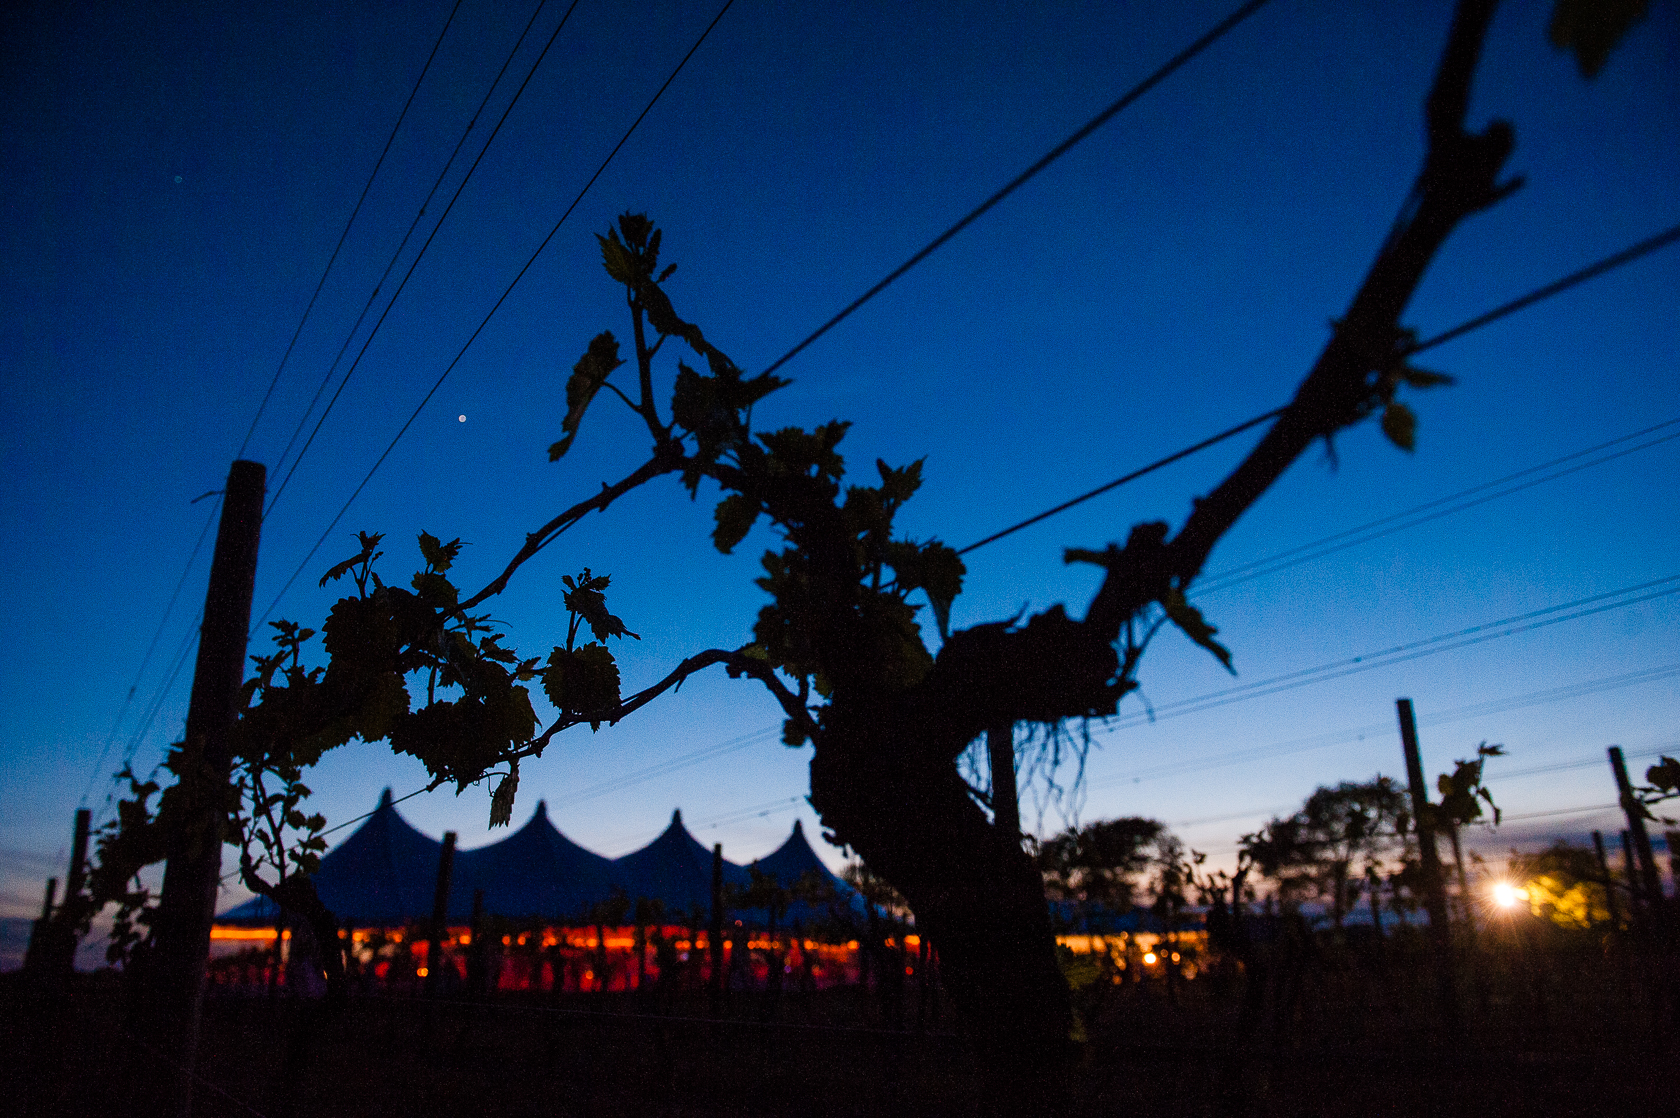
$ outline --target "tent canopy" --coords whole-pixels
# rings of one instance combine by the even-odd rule
[[[470,890],[483,888],[485,911],[508,917],[576,917],[611,893],[616,881],[611,861],[581,847],[561,834],[548,819],[545,803],[540,801],[528,824],[502,841],[457,855],[454,873],[467,889],[470,909]],[[452,888],[452,910],[456,891]]]
[[[668,920],[680,920],[696,910],[710,914],[712,851],[688,833],[678,809],[666,830],[645,847],[612,861],[567,839],[549,820],[545,803],[539,803],[529,821],[515,833],[488,845],[455,853],[447,909],[450,923],[465,923],[471,916],[475,891],[483,889],[485,914],[518,919],[582,920],[591,906],[619,891],[632,900],[643,897],[660,901]],[[373,813],[347,839],[323,857],[313,881],[324,904],[345,923],[363,927],[394,927],[430,919],[443,844],[420,833],[400,816],[387,787]],[[816,857],[797,820],[786,843],[754,865],[787,888],[809,871],[832,883],[847,904],[861,912],[861,900]],[[221,914],[218,923],[271,926],[277,918],[273,904],[258,896]],[[744,890],[751,881],[746,867],[725,860],[724,885]],[[816,921],[823,913],[800,904],[783,916],[784,923]],[[751,910],[733,912],[733,917],[761,927],[768,914]]]
[[[394,808],[389,787],[383,791],[375,811],[342,843],[323,858],[313,881],[322,902],[342,921],[361,926],[394,927],[431,916],[442,845],[409,825]],[[272,924],[277,917],[273,904],[258,896],[218,917],[224,923]],[[461,904],[459,880],[450,895],[450,915],[455,915]],[[471,890],[467,890],[463,915],[470,913]]]
[[[774,878],[783,888],[792,888],[808,875],[813,875],[818,883],[825,884],[833,890],[835,902],[843,909],[861,915],[864,911],[862,898],[852,887],[832,873],[820,860],[804,835],[801,821],[795,820],[790,836],[776,851],[752,863],[750,867]],[[780,918],[781,926],[806,925],[820,922],[829,916],[829,906],[821,903],[814,905],[807,900],[801,899],[790,905]],[[769,913],[762,908],[737,913],[737,917],[759,926],[768,923]]]
[[[620,886],[629,897],[656,899],[662,903],[668,916],[678,917],[697,910],[710,912],[713,853],[688,832],[677,808],[667,829],[647,846],[620,858],[614,863]],[[723,885],[746,888],[748,875],[744,868],[726,860],[723,866]]]

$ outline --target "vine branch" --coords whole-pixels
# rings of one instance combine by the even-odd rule
[[[818,726],[799,696],[790,689],[763,660],[747,655],[744,649],[733,650],[709,649],[686,658],[664,678],[613,707],[585,713],[562,714],[543,733],[513,753],[515,758],[541,754],[556,733],[583,723],[615,725],[668,690],[679,687],[688,677],[710,666],[723,664],[731,675],[745,675],[763,683],[776,699],[788,717],[801,722],[812,737],[818,730]]]
[[[1380,402],[1381,380],[1403,360],[1408,337],[1397,323],[1431,261],[1459,222],[1514,192],[1523,180],[1496,181],[1515,143],[1510,124],[1496,120],[1479,134],[1464,131],[1471,79],[1495,5],[1494,0],[1466,0],[1458,6],[1426,108],[1428,147],[1424,165],[1401,212],[1342,320],[1291,402],[1248,457],[1207,497],[1196,500],[1190,516],[1175,538],[1166,541],[1166,524],[1139,525],[1124,549],[1111,549],[1108,574],[1085,619],[1114,639],[1124,621],[1151,601],[1162,601],[1171,589],[1184,590],[1200,572],[1216,542],[1312,443],[1366,417]]]
[[[656,477],[682,469],[686,461],[681,446],[674,439],[656,446],[654,456],[630,474],[610,485],[603,484],[601,491],[563,511],[537,530],[527,534],[525,543],[500,575],[471,597],[456,607],[456,612],[462,613],[505,590],[513,575],[523,564],[590,512],[604,510],[620,497]]]

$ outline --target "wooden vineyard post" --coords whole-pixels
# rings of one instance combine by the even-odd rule
[[[929,977],[928,972],[929,942],[924,933],[918,936],[917,954],[915,966],[917,981],[917,995],[916,1028],[918,1032],[926,1031],[929,1005]]]
[[[1644,819],[1644,809],[1634,792],[1628,777],[1622,751],[1619,746],[1610,746],[1607,751],[1618,789],[1620,802],[1628,822],[1638,860],[1638,873],[1644,901],[1644,914],[1649,927],[1655,929],[1666,925],[1664,897]]]
[[[1365,871],[1366,887],[1372,918],[1374,936],[1379,949],[1386,938],[1382,923],[1380,888],[1380,879],[1376,866],[1368,864]],[[1231,909],[1233,921],[1240,921],[1242,914],[1242,901],[1240,895],[1240,881],[1233,879]]]
[[[698,990],[704,987],[700,941],[700,931],[702,916],[699,906],[694,906],[689,909],[687,932],[687,962],[683,969],[683,986],[689,989]]]
[[[1436,972],[1439,1004],[1442,1020],[1449,1030],[1458,1031],[1459,1021],[1456,987],[1451,954],[1451,940],[1441,864],[1436,847],[1432,813],[1427,794],[1416,730],[1412,700],[1400,697],[1396,704],[1411,793],[1414,825],[1418,839],[1425,905],[1430,919],[1430,935]]]
[[[89,808],[77,809],[74,822],[72,850],[64,893],[65,911],[60,915],[74,918],[86,879],[86,860],[90,829],[91,815]],[[74,971],[74,959],[78,944],[75,928],[66,923],[55,936],[54,946],[59,955],[52,962],[58,974],[67,975]]]
[[[1641,922],[1642,891],[1638,877],[1630,832],[1626,829],[1619,831],[1619,837],[1623,861],[1623,874],[1628,892],[1630,927]]]
[[[881,958],[884,952],[884,937],[880,931],[877,907],[865,894],[867,926],[867,937],[863,942],[864,948],[860,955],[860,986],[865,994],[864,1003],[868,1004],[867,996],[872,975],[877,986],[883,982]]]
[[[72,849],[62,901],[55,904],[58,879],[50,878],[40,919],[33,924],[24,962],[24,969],[51,985],[59,982],[74,972],[74,959],[78,943],[76,927],[85,912],[79,902],[85,879],[87,850],[90,826],[90,810],[83,808],[75,813]]]
[[[447,907],[457,836],[455,831],[445,831],[437,874],[432,916],[430,941],[428,945],[425,982],[425,992],[428,997],[434,997],[442,989],[443,941],[447,934]]]
[[[149,1042],[159,1047],[171,1086],[159,1111],[187,1116],[191,1109],[197,1042],[210,937],[221,872],[221,858],[231,774],[231,734],[240,705],[261,523],[266,469],[260,463],[236,460],[228,474],[206,597],[184,739],[171,761],[178,774],[179,825],[169,835],[163,887],[153,928],[154,945],[147,967]]]
[[[40,918],[33,923],[23,965],[24,970],[52,986],[73,972],[77,943],[76,926],[83,914],[78,902],[85,879],[86,857],[90,825],[90,810],[78,809],[75,815],[72,849],[62,902],[57,902],[58,878],[48,879]]]
[[[86,857],[90,828],[91,816],[90,809],[82,808],[77,810],[74,823],[72,851],[65,891],[66,900],[78,895],[85,883]]]
[[[1619,929],[1621,923],[1620,908],[1615,892],[1615,883],[1609,867],[1602,832],[1595,829],[1592,834],[1597,862],[1602,882],[1606,892],[1606,907],[1613,929]]]
[[[26,973],[36,973],[44,967],[44,958],[50,951],[48,945],[52,936],[51,919],[55,902],[58,882],[58,878],[49,878],[45,887],[41,916],[32,924],[23,967]]]
[[[925,972],[928,984],[930,1009],[929,1014],[931,1027],[938,1029],[941,1014],[940,997],[940,986],[937,949],[930,942],[927,947],[926,966]]]
[[[994,824],[1002,833],[1019,841],[1020,825],[1013,738],[1014,726],[1010,723],[1003,723],[986,730],[987,744],[990,762]]]
[[[1468,963],[1470,979],[1480,1012],[1485,1016],[1490,1007],[1491,994],[1484,967],[1485,961],[1480,951],[1473,899],[1465,866],[1457,821],[1448,820],[1446,824],[1451,845],[1458,882],[1459,906],[1463,923],[1465,953]]]
[[[58,878],[49,878],[45,887],[41,915],[36,924],[43,924],[51,918],[55,902]]]
[[[711,907],[708,930],[708,950],[710,957],[709,987],[712,1013],[714,1017],[720,1014],[724,987],[725,963],[723,940],[723,864],[722,843],[715,843],[713,851],[711,881]]]
[[[1602,831],[1594,830],[1592,834],[1597,865],[1602,884],[1605,890],[1606,907],[1610,922],[1611,933],[1606,942],[1615,956],[1624,997],[1631,999],[1633,987],[1631,973],[1622,935],[1622,922],[1619,903],[1616,893],[1616,882],[1609,866]]]

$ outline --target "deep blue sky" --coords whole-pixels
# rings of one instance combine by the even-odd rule
[[[202,555],[126,711],[122,703],[209,509],[189,500],[219,486],[450,5],[405,5],[9,5],[1,25],[0,517],[8,591],[0,677],[0,883],[6,915],[28,913],[62,854],[79,796],[116,766],[203,600]],[[1418,168],[1423,99],[1450,5],[1276,1],[790,364],[794,384],[759,409],[761,425],[854,420],[844,451],[855,469],[927,456],[925,486],[900,523],[960,545],[1287,399],[1347,301]],[[458,581],[481,585],[538,523],[640,460],[646,437],[603,396],[564,464],[545,461],[564,414],[564,376],[595,332],[627,328],[621,298],[599,268],[592,236],[628,208],[662,224],[677,308],[748,370],[759,369],[1223,15],[1226,4],[774,5],[738,0],[454,372],[276,612],[317,625],[333,597],[313,584],[363,528],[387,532],[386,577],[406,579],[419,530],[468,539]],[[1402,771],[1392,699],[1416,699],[1432,772],[1489,738],[1509,746],[1506,771],[1679,746],[1680,675],[1472,718],[1462,708],[1680,663],[1674,596],[1199,713],[1097,734],[1083,816],[1155,815],[1214,852],[1323,783]],[[264,529],[257,595],[259,614],[560,212],[713,15],[711,4],[581,2],[432,245]],[[1407,456],[1365,427],[1338,440],[1339,468],[1312,452],[1235,528],[1209,564],[1220,571],[1680,415],[1680,251],[1672,249],[1429,354],[1460,386],[1415,398],[1421,445]],[[1203,598],[1246,683],[1679,573],[1678,440]],[[1429,273],[1407,320],[1426,336],[1674,223],[1680,213],[1680,8],[1660,3],[1591,84],[1544,41],[1545,4],[1507,4],[1493,26],[1471,113],[1514,122],[1522,192],[1461,228]],[[771,850],[802,815],[807,755],[761,738],[701,763],[582,799],[598,783],[777,725],[766,696],[721,674],[698,678],[615,729],[570,731],[524,774],[516,822],[544,796],[563,831],[609,856],[640,846],[680,807],[698,834],[741,862]],[[622,650],[627,689],[652,681],[690,651],[744,641],[757,606],[762,529],[727,559],[708,546],[711,506],[666,483],[637,494],[543,553],[494,607],[528,655],[562,640],[558,577],[586,565],[613,575],[612,605],[644,639]],[[531,9],[465,0],[247,451],[272,469],[381,269]],[[973,554],[953,622],[967,625],[1064,600],[1082,610],[1096,571],[1062,566],[1061,547],[1119,540],[1137,519],[1179,519],[1250,444],[1245,438]],[[363,744],[333,754],[315,775],[316,806],[336,823],[425,782],[418,763]],[[1604,766],[1503,779],[1488,773],[1508,812],[1559,811],[1614,799]],[[1233,683],[1207,655],[1166,634],[1144,662],[1144,692],[1158,706]],[[486,842],[487,791],[417,798],[402,809],[421,829]],[[143,772],[181,730],[188,687],[184,672],[137,746]],[[511,73],[521,77],[564,6],[545,9]],[[1604,816],[1542,816],[1526,826],[1578,829]],[[508,83],[467,144],[472,154],[512,92]]]

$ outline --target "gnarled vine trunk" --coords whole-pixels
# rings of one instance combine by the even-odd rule
[[[954,767],[916,764],[914,744],[887,738],[852,749],[830,737],[811,763],[812,800],[826,823],[849,842],[871,869],[899,889],[916,915],[917,931],[938,946],[942,979],[969,1031],[987,1086],[989,1108],[1000,1115],[1056,1114],[1065,1108],[1072,1018],[1067,988],[1060,975],[1042,882],[1026,853],[991,822],[972,799]]]

